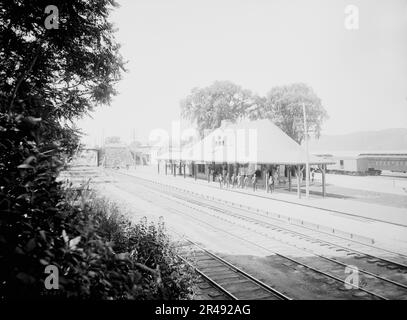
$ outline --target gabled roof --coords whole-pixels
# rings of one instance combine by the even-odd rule
[[[179,153],[175,154],[170,158],[168,154],[163,155],[159,158],[164,159],[180,160],[202,162],[215,162],[220,163],[224,162],[233,163],[259,163],[282,164],[302,164],[306,163],[306,153],[303,148],[269,120],[258,120],[254,121],[246,120],[242,120],[233,124],[227,123],[212,132],[198,143],[191,147],[183,150]],[[310,164],[322,164],[333,163],[332,160],[328,160],[321,157],[316,157],[310,154],[309,158]]]

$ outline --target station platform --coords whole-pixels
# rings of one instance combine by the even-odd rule
[[[296,193],[266,193],[264,189],[253,192],[253,189],[220,188],[218,182],[209,182],[199,179],[195,180],[190,177],[177,176],[158,174],[155,167],[137,167],[137,169],[117,170],[118,172],[170,185],[191,192],[222,200],[238,206],[250,206],[252,210],[260,210],[280,214],[282,219],[287,219],[291,224],[302,220],[302,223],[317,225],[329,232],[333,232],[344,237],[353,237],[363,243],[370,243],[389,250],[407,254],[407,209],[364,203],[348,199],[322,198],[318,196],[310,196],[309,200],[304,197],[298,199]]]

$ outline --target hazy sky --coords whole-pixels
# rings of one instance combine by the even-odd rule
[[[265,94],[271,87],[296,82],[304,82],[312,86],[321,99],[330,117],[323,127],[323,134],[336,134],[407,126],[407,0],[222,0],[117,0],[122,6],[112,14],[112,20],[118,29],[117,37],[122,46],[122,54],[129,62],[127,66],[129,70],[118,87],[119,93],[110,107],[99,108],[93,115],[93,119],[84,119],[78,123],[90,135],[84,140],[90,144],[99,143],[104,129],[104,136],[119,135],[124,141],[129,142],[135,129],[137,139],[146,141],[152,129],[159,128],[169,129],[172,121],[180,118],[179,101],[187,95],[194,86],[207,86],[215,80],[229,80],[259,94]],[[359,7],[359,30],[347,30],[344,26],[346,6],[351,4]]]

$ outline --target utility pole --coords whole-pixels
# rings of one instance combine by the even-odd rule
[[[309,157],[308,138],[307,121],[306,116],[306,112],[305,105],[306,104],[302,103],[303,110],[304,130],[304,134],[306,153],[306,173],[305,171],[306,177],[306,198],[309,198],[309,186],[310,170]]]

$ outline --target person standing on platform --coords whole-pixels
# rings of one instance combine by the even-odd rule
[[[279,172],[280,171],[276,170],[273,176],[273,182],[274,180],[273,187],[273,192],[274,190],[274,189],[279,182]]]
[[[272,174],[269,175],[269,179],[268,181],[270,193],[273,193],[274,189],[274,179]]]
[[[257,177],[255,173],[254,173],[252,177],[253,192],[254,191],[256,191],[257,187]]]
[[[233,173],[231,179],[232,188],[235,188],[236,184],[236,177],[235,173]]]
[[[242,180],[242,175],[239,173],[238,172],[237,179],[237,188],[241,188]]]
[[[315,170],[312,170],[311,173],[311,178],[312,182],[314,182],[315,172]]]
[[[219,185],[220,183],[220,188],[222,188],[223,181],[223,177],[221,173],[219,173],[218,177]]]
[[[230,174],[231,173],[227,172],[226,177],[226,182],[228,189],[230,186]]]
[[[249,179],[247,174],[245,174],[243,181],[243,187],[245,190],[248,184],[249,180]]]

